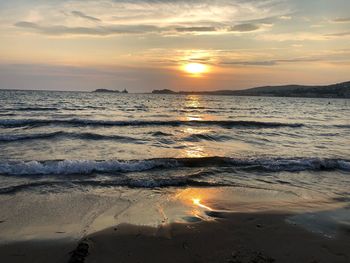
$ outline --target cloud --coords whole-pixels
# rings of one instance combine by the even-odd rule
[[[295,58],[293,59],[278,59],[274,60],[258,61],[224,61],[220,64],[229,65],[234,65],[253,66],[272,66],[277,65],[283,63],[290,63],[309,62],[316,62],[321,60],[318,58]]]
[[[101,20],[97,18],[87,15],[82,12],[78,11],[72,11],[71,14],[77,17],[83,18],[88,20],[90,21],[97,22],[101,22]]]
[[[50,35],[87,35],[104,36],[120,34],[135,34],[158,33],[166,33],[177,32],[184,33],[207,32],[214,32],[218,30],[217,28],[213,27],[159,27],[152,25],[104,25],[92,27],[71,27],[60,25],[44,26],[31,22],[21,21],[16,23],[15,22],[15,26],[21,28],[29,29],[41,34]]]
[[[247,24],[239,24],[234,26],[230,28],[230,31],[235,32],[246,32],[255,31],[259,29],[260,27],[258,25],[246,23]]]
[[[291,13],[288,4],[282,0],[205,0],[201,1],[195,0],[108,0],[101,1],[94,0],[84,1],[78,0],[74,1],[33,1],[22,7],[8,18],[9,24],[14,24],[17,28],[27,29],[27,31],[45,35],[68,36],[107,36],[119,34],[141,34],[154,33],[172,36],[184,34],[202,35],[207,34],[231,34],[257,31],[268,27],[266,19],[277,18]],[[10,16],[11,12],[0,11],[0,15]]]
[[[220,64],[227,65],[236,65],[253,66],[272,66],[277,64],[276,61],[225,61]]]
[[[340,23],[345,23],[350,22],[350,17],[346,17],[348,18],[336,18],[332,20],[333,22]]]
[[[25,21],[22,21],[18,22],[14,25],[17,27],[27,28],[32,29],[37,29],[39,26],[35,23]]]
[[[28,6],[23,6],[13,14],[10,10],[0,11],[1,16],[9,16],[10,21],[26,21],[38,23],[45,26],[60,25],[67,27],[85,27],[89,26],[89,22],[103,22],[109,25],[151,25],[159,27],[185,28],[178,31],[186,32],[208,32],[213,31],[213,27],[220,25],[228,27],[237,24],[232,31],[243,32],[252,31],[257,27],[253,25],[249,25],[244,26],[245,21],[259,21],[267,18],[283,16],[291,11],[286,3],[281,4],[281,0],[230,0],[218,0],[214,1],[210,0],[190,0],[186,1],[182,0],[107,0],[101,1],[93,0],[85,1],[77,0],[75,1],[29,1]]]
[[[282,20],[290,20],[293,18],[290,16],[285,15],[278,17]]]
[[[47,25],[49,26],[41,25],[33,22],[21,21],[14,24],[16,27],[30,30],[37,33],[45,35],[61,36],[66,35],[77,35],[100,36],[105,36],[121,34],[139,34],[156,33],[160,34],[193,33],[193,34],[200,33],[210,33],[215,32],[223,34],[246,32],[251,32],[260,29],[260,26],[253,24],[241,24],[233,26],[224,26],[222,25],[218,27],[212,26],[168,26],[160,27],[153,25],[130,24],[124,25],[116,25],[112,24],[93,26],[74,26],[76,27],[61,25]]]
[[[217,31],[217,28],[213,27],[180,27],[176,28],[176,31],[181,32],[212,32]]]
[[[42,26],[32,22],[21,21],[15,24],[16,27],[30,29],[35,31],[38,33],[48,35],[86,35],[105,36],[117,34],[135,34],[155,32],[159,32],[161,29],[155,26],[149,25],[126,25],[114,26],[112,25],[108,26],[86,27],[69,27],[61,25],[47,26]]]
[[[321,34],[317,33],[307,32],[295,32],[293,33],[286,33],[266,34],[260,35],[256,38],[259,40],[268,41],[276,41],[280,42],[291,41],[295,42],[314,41],[324,41],[329,39],[330,38],[326,35]]]
[[[341,32],[337,33],[327,34],[326,36],[334,37],[338,37],[349,36],[350,35],[350,31],[344,31],[346,32]]]

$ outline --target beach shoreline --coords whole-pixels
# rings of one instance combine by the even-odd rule
[[[55,262],[59,263],[68,262],[189,262],[257,262],[348,262],[350,258],[349,246],[350,242],[349,213],[349,207],[347,201],[317,200],[313,197],[300,197],[270,190],[235,188],[176,188],[165,191],[151,190],[137,190],[120,188],[100,193],[51,194],[50,201],[39,202],[40,196],[34,195],[18,194],[12,198],[4,198],[9,210],[15,204],[22,203],[22,217],[25,213],[28,220],[6,212],[6,206],[0,214],[2,218],[9,217],[0,226],[2,233],[0,245],[0,258],[9,263],[26,262]],[[69,199],[70,205],[66,206]]]
[[[338,262],[349,262],[350,257],[349,246],[350,240],[349,229],[341,232],[334,239],[310,232],[297,225],[286,222],[286,218],[292,214],[278,213],[211,213],[215,220],[190,223],[174,223],[161,225],[157,227],[123,224],[108,228],[85,237],[77,243],[71,240],[47,242],[43,241],[14,243],[0,246],[0,254],[4,262],[14,263],[19,262],[69,262],[73,263],[84,262],[90,263],[97,262],[230,262],[303,262],[307,263]]]

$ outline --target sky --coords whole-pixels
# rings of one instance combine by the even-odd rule
[[[0,89],[29,89],[90,91],[98,88],[117,89],[127,89],[131,92],[149,92],[155,89],[172,89],[178,91],[232,89],[241,89],[265,85],[298,84],[329,84],[350,80],[350,0],[229,0],[100,0],[14,0],[8,1],[0,0]],[[190,63],[199,63],[206,66],[206,71],[200,74],[192,74],[183,70]]]

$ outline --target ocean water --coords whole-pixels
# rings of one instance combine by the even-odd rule
[[[300,195],[328,197],[333,200],[349,200],[350,192],[350,100],[333,99],[285,98],[179,95],[123,94],[68,92],[22,91],[2,91],[0,93],[0,195],[11,195],[21,192],[52,193],[71,191],[108,190],[119,187],[136,188],[206,187],[235,187],[255,189],[268,189]]]

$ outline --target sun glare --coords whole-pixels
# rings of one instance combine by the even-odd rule
[[[208,68],[206,65],[199,63],[190,63],[185,65],[184,66],[184,70],[188,73],[195,75],[199,75],[203,73],[207,72]]]

